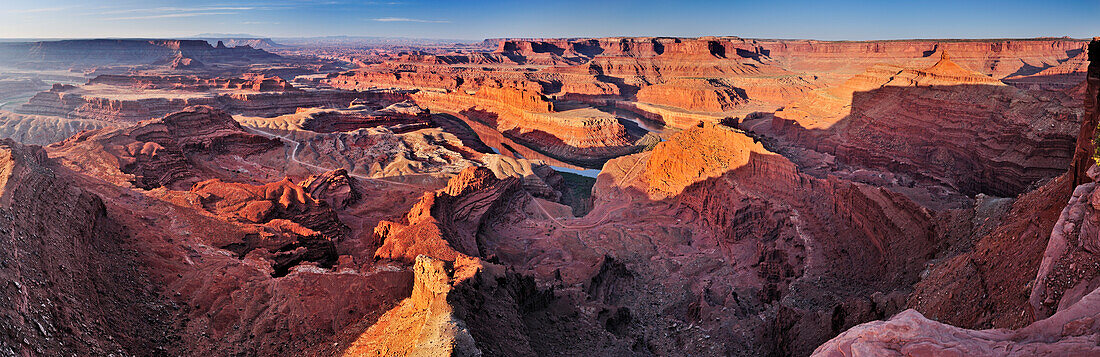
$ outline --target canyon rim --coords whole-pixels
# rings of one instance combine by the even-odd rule
[[[1023,1],[868,5],[836,0],[825,7],[782,4],[623,2],[500,3],[400,2],[161,1],[154,4],[60,1],[50,5],[18,0],[0,7],[0,116],[0,356],[1100,356],[1100,152],[1100,11],[1095,2],[1071,1],[1039,12]],[[712,21],[735,12],[740,20]]]

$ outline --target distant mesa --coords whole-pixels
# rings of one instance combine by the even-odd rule
[[[246,46],[236,47],[215,47],[202,40],[154,40],[122,39],[113,40],[98,39],[96,40],[72,40],[29,42],[8,42],[0,43],[0,60],[17,67],[44,69],[92,68],[101,66],[144,65],[156,63],[171,63],[178,55],[208,64],[243,61],[250,62],[261,62],[277,60],[279,56],[262,50]]]

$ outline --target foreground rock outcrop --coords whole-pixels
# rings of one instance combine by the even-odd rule
[[[1089,303],[1018,331],[994,330],[973,331],[947,325],[930,320],[913,310],[907,310],[884,322],[872,322],[849,330],[817,349],[813,355],[826,356],[901,356],[924,355],[1015,355],[1022,356],[1045,355],[1092,355],[1100,352],[1097,342],[1096,328],[1093,324],[1096,307],[1095,297],[1091,297]]]
[[[1019,329],[969,330],[928,319],[915,310],[907,310],[885,321],[867,323],[851,329],[818,348],[814,355],[835,356],[941,354],[966,355],[1091,355],[1099,353],[1100,327],[1094,323],[1100,314],[1100,293],[1094,280],[1096,254],[1092,252],[1090,246],[1100,235],[1097,229],[1100,218],[1100,199],[1092,198],[1095,182],[1078,186],[1058,220],[1042,258],[1031,295],[1031,303],[1038,321]],[[1100,174],[1094,165],[1093,176]]]
[[[415,261],[415,285],[413,295],[382,317],[346,351],[346,356],[375,353],[421,355],[515,355],[530,356],[552,354],[624,354],[630,351],[592,321],[582,317],[573,297],[561,296],[536,284],[535,280],[508,270],[503,266],[481,260],[490,248],[479,236],[495,215],[503,214],[516,203],[537,200],[526,193],[516,178],[497,179],[492,171],[484,168],[469,168],[453,178],[444,189],[427,193],[408,214],[403,223],[381,222],[374,230],[382,245],[375,253],[381,258]]]
[[[997,310],[1006,306],[1022,310],[1015,322],[1035,321],[1019,329],[969,330],[930,320],[912,309],[884,321],[867,323],[853,328],[818,348],[814,355],[832,356],[939,354],[974,355],[1090,355],[1099,353],[1100,327],[1094,324],[1100,311],[1100,292],[1097,288],[1095,242],[1100,236],[1100,200],[1093,181],[1100,177],[1100,169],[1095,164],[1094,131],[1097,126],[1097,90],[1100,86],[1100,42],[1094,40],[1090,46],[1092,62],[1089,71],[1085,119],[1069,171],[1054,181],[1020,199],[1019,204],[1034,201],[1033,197],[1073,188],[1071,197],[1062,196],[1058,205],[1012,207],[1014,211],[1003,219],[1014,220],[1029,209],[1039,209],[1032,219],[1049,239],[1027,239],[1028,243],[1021,245],[1013,241],[1019,236],[992,234],[979,242],[1022,248],[1019,253],[1006,257],[1007,264],[975,264],[978,276],[986,275],[1005,283],[998,275],[1010,273],[1018,285],[1022,279],[1029,279],[1023,290],[1004,295],[1003,288],[986,292],[979,299],[1008,297],[1011,302],[979,300],[979,305],[991,305],[996,321],[1005,319],[1005,312]],[[952,295],[955,290],[967,295],[968,286],[947,287]],[[1064,206],[1055,218],[1045,213]],[[978,260],[987,254],[984,248],[975,254]],[[962,270],[959,265],[949,266],[945,270]],[[966,304],[974,304],[973,299],[962,297]],[[1089,165],[1082,177],[1082,165]],[[1009,221],[1008,229],[1017,222]]]
[[[114,353],[155,355],[166,353],[166,348],[178,337],[170,327],[177,306],[160,296],[151,276],[143,267],[140,255],[128,249],[132,243],[131,229],[113,217],[100,197],[78,186],[64,168],[50,160],[40,147],[19,145],[5,138],[0,145],[0,229],[4,234],[4,248],[0,254],[0,277],[6,286],[0,294],[0,353],[11,355],[104,355]]]

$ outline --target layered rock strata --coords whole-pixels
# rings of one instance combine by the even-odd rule
[[[1016,282],[1006,289],[1021,289],[1008,295],[1023,318],[1015,318],[1016,322],[1035,321],[1017,330],[968,330],[933,321],[911,309],[886,320],[857,326],[818,348],[814,355],[841,356],[860,354],[888,355],[925,354],[973,354],[1024,355],[1049,354],[1086,355],[1100,353],[1095,342],[1100,340],[1100,329],[1094,323],[1100,311],[1095,273],[1096,257],[1094,242],[1100,235],[1100,214],[1094,181],[1100,172],[1091,159],[1095,154],[1082,149],[1093,147],[1080,142],[1093,142],[1092,132],[1095,127],[1096,100],[1095,61],[1090,67],[1086,119],[1081,132],[1088,137],[1078,138],[1078,149],[1069,172],[1035,192],[1029,193],[1013,206],[1025,215],[1036,207],[1026,206],[1030,196],[1043,196],[1044,191],[1067,191],[1072,188],[1072,196],[1056,199],[1056,204],[1040,207],[1042,212],[1057,210],[1057,216],[1041,213],[1034,219],[1040,224],[1037,228],[1010,214],[1004,220],[1026,232],[1038,229],[1047,239],[1028,239],[1029,243],[1002,264],[974,264],[975,275],[1004,280],[998,276],[1012,276]],[[1017,249],[1021,248],[1014,236],[994,235],[983,240]],[[996,310],[1002,302],[993,300],[993,307],[1001,320],[1016,313]],[[1005,288],[996,288],[980,296],[1002,295]],[[1090,164],[1085,177],[1079,176],[1082,164]],[[965,293],[969,287],[959,287],[948,289]],[[976,254],[985,255],[988,250],[982,249]],[[1098,48],[1095,40],[1089,49]],[[975,303],[964,297],[967,305]],[[1031,279],[1021,285],[1020,279]],[[1025,268],[1013,267],[1022,264]]]
[[[208,87],[175,88],[175,86],[146,88],[121,85],[115,82],[142,81],[129,76],[123,79],[111,79],[109,83],[91,83],[82,86],[56,85],[50,90],[35,94],[28,102],[18,107],[17,112],[27,114],[53,116],[72,119],[88,119],[108,121],[119,123],[133,123],[170,114],[190,106],[205,105],[243,115],[269,117],[296,113],[299,108],[347,108],[352,101],[359,100],[394,103],[408,99],[406,94],[393,91],[354,92],[335,90],[302,91],[281,89],[278,85],[265,84],[269,79],[237,84],[223,83]],[[246,90],[217,88],[223,86],[258,86],[259,90]]]
[[[913,270],[933,251],[930,214],[896,193],[840,181],[815,179],[797,172],[794,165],[734,129],[708,126],[691,128],[658,145],[654,151],[611,160],[596,184],[596,208],[584,218],[572,219],[558,206],[531,196],[513,180],[499,180],[484,170],[467,169],[442,190],[426,194],[402,221],[379,223],[375,232],[380,241],[377,257],[421,262],[424,256],[455,263],[455,278],[448,280],[456,290],[472,279],[459,280],[459,266],[468,256],[493,261],[532,277],[538,285],[557,286],[548,304],[573,303],[582,312],[578,321],[598,322],[604,330],[578,343],[565,343],[555,348],[591,346],[593,338],[609,334],[638,354],[664,354],[676,351],[751,351],[801,354],[846,326],[894,312],[905,295],[894,291],[905,287],[888,282],[915,281]],[[540,319],[516,330],[517,336],[479,329],[465,316],[462,321],[478,349],[485,351],[501,341],[521,340],[538,354],[543,348],[535,339],[546,328]],[[871,232],[919,232],[918,239],[892,240]],[[838,279],[855,279],[869,285],[866,294],[852,292]],[[698,327],[666,335],[659,331],[691,323]],[[467,299],[447,298],[455,312],[466,308]],[[742,316],[765,316],[761,322],[746,323]],[[685,270],[680,260],[708,268]],[[508,353],[530,354],[524,347]],[[494,265],[483,262],[482,275]],[[875,252],[870,256],[844,252]],[[811,316],[833,316],[823,321]],[[790,326],[779,321],[799,321]]]
[[[943,185],[964,194],[984,193],[1000,196],[1012,196],[1023,192],[1034,182],[1062,174],[1073,155],[1072,150],[1083,112],[1071,106],[1072,98],[1058,92],[1032,93],[1006,86],[988,77],[961,69],[946,57],[933,66],[922,70],[876,67],[848,81],[845,87],[852,91],[850,106],[841,107],[837,101],[831,107],[818,100],[808,100],[767,116],[744,120],[742,127],[761,135],[778,138],[793,145],[835,156],[843,164],[904,174],[927,185]],[[821,92],[820,98],[836,96],[829,92]]]
[[[116,184],[150,189],[160,187],[185,188],[205,177],[221,177],[225,173],[209,163],[220,160],[233,160],[274,150],[282,146],[280,141],[247,132],[225,112],[210,107],[198,106],[157,119],[142,122],[134,126],[120,129],[112,128],[83,132],[53,146],[51,150],[52,154],[64,162],[101,175]]]

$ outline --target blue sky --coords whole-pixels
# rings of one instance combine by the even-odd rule
[[[1009,38],[1047,36],[1100,37],[1100,0],[1078,1],[792,1],[778,0],[738,1],[580,1],[573,0],[511,1],[438,1],[392,0],[364,1],[320,0],[295,1],[279,0],[211,1],[141,0],[94,1],[90,0],[1,0],[0,5],[0,38],[176,37],[205,33],[245,33],[271,37],[300,37],[338,35],[465,39],[506,37],[683,36],[724,35],[763,38],[807,38],[831,40],[922,38]]]

